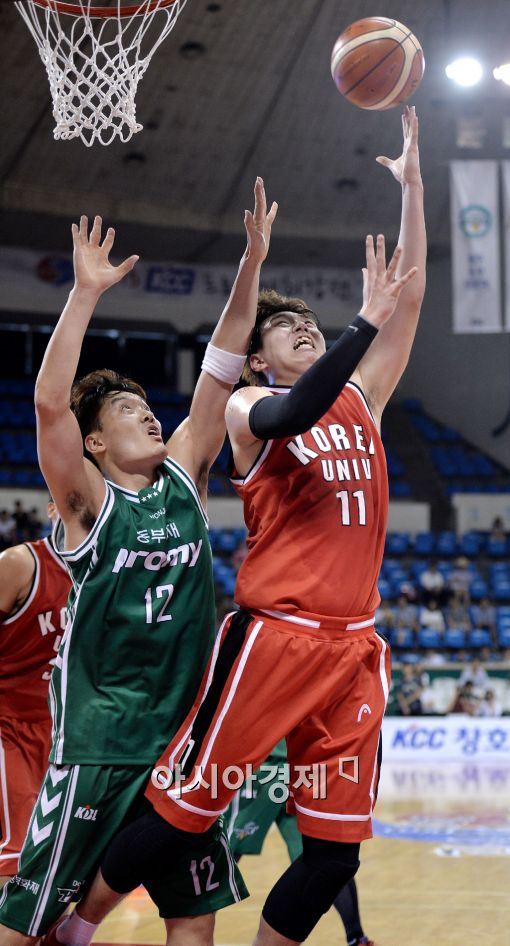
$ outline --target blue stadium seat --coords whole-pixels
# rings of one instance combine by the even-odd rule
[[[386,541],[386,553],[392,555],[404,555],[408,552],[410,537],[408,532],[393,532],[387,534]]]
[[[471,582],[470,589],[470,596],[473,601],[478,601],[482,598],[488,596],[488,590],[486,582],[483,579],[477,578]]]
[[[482,647],[490,647],[492,643],[491,633],[487,630],[481,629],[474,629],[468,632],[468,641],[467,641],[469,648],[478,649]]]
[[[421,532],[416,535],[414,543],[414,553],[418,555],[429,556],[433,554],[435,547],[435,538],[432,532]]]
[[[451,649],[459,649],[465,647],[465,632],[459,628],[447,628],[444,633],[444,647]]]
[[[444,531],[439,533],[436,545],[436,550],[438,555],[451,556],[455,555],[457,548],[457,539],[455,533],[451,531]]]
[[[475,532],[468,532],[461,536],[458,545],[459,553],[468,557],[475,557],[481,552],[483,544],[483,540],[481,536]]]
[[[441,649],[443,646],[443,635],[438,631],[427,628],[421,628],[418,632],[418,646],[422,648],[428,649],[432,648],[437,649]]]
[[[488,555],[492,557],[501,557],[505,555],[507,550],[507,543],[505,539],[494,539],[489,536],[487,540],[486,549]]]
[[[505,648],[510,648],[510,627],[508,628],[504,628],[498,629],[498,634],[497,634],[499,646]]]

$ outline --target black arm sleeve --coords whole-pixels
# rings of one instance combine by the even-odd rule
[[[298,380],[285,397],[268,396],[254,403],[249,414],[249,428],[257,439],[263,440],[293,436],[303,433],[319,420],[335,401],[379,331],[358,314],[327,352],[320,357]]]

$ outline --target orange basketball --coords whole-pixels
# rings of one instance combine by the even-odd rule
[[[351,103],[363,109],[382,110],[401,105],[415,92],[421,81],[424,70],[424,56],[419,42],[407,27],[395,20],[384,17],[372,17],[359,20],[350,25],[338,38],[332,51],[331,64],[332,76],[339,91]]]

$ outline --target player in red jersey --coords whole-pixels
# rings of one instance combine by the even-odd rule
[[[47,764],[51,740],[51,722],[48,707],[48,687],[52,668],[66,624],[66,605],[71,582],[66,568],[54,549],[51,537],[7,548],[0,556],[0,826],[0,879],[4,880],[17,873],[19,855]],[[48,517],[55,517],[55,506],[51,501],[48,505]]]
[[[404,150],[399,160],[380,159],[403,186],[403,209],[399,248],[386,269],[383,236],[378,237],[376,254],[368,236],[363,309],[328,353],[317,319],[305,303],[268,294],[261,299],[248,363],[264,384],[240,390],[230,399],[226,415],[236,468],[234,483],[245,504],[249,552],[239,574],[236,599],[242,608],[223,623],[193,709],[160,760],[146,794],[155,809],[152,830],[163,831],[165,821],[176,830],[203,832],[220,816],[237,788],[228,767],[257,768],[280,738],[286,737],[290,770],[291,804],[303,836],[303,851],[268,895],[255,946],[294,946],[304,940],[357,869],[360,841],[371,836],[371,817],[378,783],[380,728],[389,686],[389,653],[385,642],[374,630],[374,612],[379,600],[376,586],[384,545],[388,496],[385,459],[379,431],[381,414],[407,363],[424,294],[426,244],[415,110],[404,112]],[[147,872],[158,870],[157,844],[129,826],[114,840],[89,895],[83,899],[82,913],[101,903],[95,922]]]

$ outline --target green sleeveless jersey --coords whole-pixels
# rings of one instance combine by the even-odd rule
[[[214,587],[206,518],[194,483],[184,469],[168,457],[159,469],[159,481],[136,494],[107,481],[104,504],[88,537],[73,551],[63,551],[63,527],[58,526],[55,540],[74,580],[69,599],[69,619],[51,678],[49,698],[53,722],[53,743],[50,760],[57,764],[149,764],[155,761],[178,729],[193,704],[212,647],[214,631]]]

